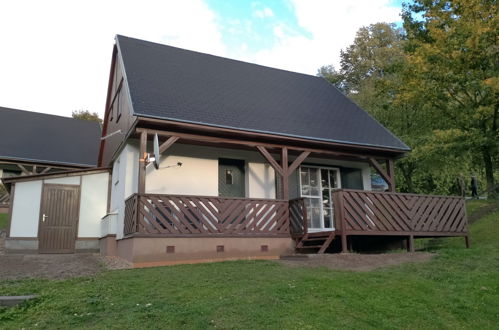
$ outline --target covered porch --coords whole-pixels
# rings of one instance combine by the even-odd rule
[[[394,164],[395,154],[385,150],[359,150],[349,151],[342,146],[339,150],[314,148],[306,144],[279,144],[243,138],[232,138],[144,128],[137,128],[136,133],[140,141],[139,148],[138,191],[125,199],[122,238],[180,238],[209,237],[256,238],[260,237],[294,239],[297,250],[307,250],[324,254],[333,241],[341,243],[341,251],[348,252],[350,236],[398,236],[407,239],[408,251],[414,251],[414,237],[463,236],[469,245],[464,200],[454,197],[395,193]],[[273,169],[276,177],[275,198],[230,197],[232,196],[170,193],[155,193],[145,188],[152,170],[148,165],[151,148],[150,142],[155,134],[159,137],[159,152],[166,155],[177,142],[200,146],[217,147],[256,151]],[[381,176],[387,184],[387,192],[377,192],[358,189],[347,189],[342,185],[339,170],[332,167],[323,167],[306,164],[312,156],[327,159],[349,160],[367,164]],[[305,176],[304,168],[308,169],[308,176],[316,167],[316,186]],[[298,192],[292,192],[293,180],[298,180]],[[317,188],[317,195],[303,192]],[[321,217],[318,226],[317,213]],[[309,182],[303,185],[303,179]]]

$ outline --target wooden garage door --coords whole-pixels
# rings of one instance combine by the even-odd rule
[[[39,253],[73,253],[75,249],[75,243],[77,231],[79,208],[79,186],[71,185],[63,185],[45,184],[43,190],[39,231]]]

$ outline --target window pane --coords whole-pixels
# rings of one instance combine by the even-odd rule
[[[318,174],[318,170],[315,168],[309,168],[310,176],[310,185],[312,188],[317,187],[319,187]]]
[[[319,208],[313,208],[312,207],[311,212],[312,228],[321,228],[321,209]]]
[[[319,197],[320,195],[320,191],[319,186],[320,188],[319,181],[319,170],[316,168],[309,168],[310,178],[310,191],[309,195]]]
[[[310,203],[310,206],[316,208],[320,208],[320,199],[318,198],[311,198],[309,199]]]
[[[324,215],[324,228],[332,228],[331,221],[331,220],[330,216],[328,216]]]
[[[301,168],[300,174],[301,178],[301,186],[302,184],[301,190],[301,194],[306,196],[310,195],[310,177],[309,172],[307,168]]]
[[[329,171],[325,169],[321,169],[321,184],[323,188],[325,188],[329,187],[328,173]]]
[[[333,170],[329,171],[329,176],[331,188],[338,188],[337,180],[336,174],[337,176],[337,172],[336,170]]]
[[[328,189],[323,189],[322,194],[322,202],[324,207],[330,207],[331,203],[330,202],[330,190]]]

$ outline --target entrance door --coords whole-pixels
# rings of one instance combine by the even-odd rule
[[[75,249],[75,242],[76,238],[79,213],[79,186],[69,185],[44,184],[43,193],[41,206],[39,232],[39,253],[73,253]]]
[[[300,169],[300,181],[301,197],[305,198],[308,216],[309,220],[308,225],[309,230],[313,232],[315,231],[334,230],[334,226],[332,196],[333,190],[340,188],[340,181],[339,170],[334,168],[327,168],[311,166],[302,166]]]
[[[218,186],[219,196],[226,197],[245,197],[245,164],[244,160],[229,159],[219,158],[219,175]]]

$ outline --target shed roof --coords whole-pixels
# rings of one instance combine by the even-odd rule
[[[154,118],[255,132],[265,133],[323,141],[365,146],[383,147],[400,151],[409,151],[408,147],[388,130],[323,78],[315,76],[287,71],[182,49],[117,35],[117,45],[123,61],[135,115]]]
[[[0,160],[23,161],[33,163],[86,167],[97,166],[97,161],[101,132],[100,123],[54,115],[0,107]]]

